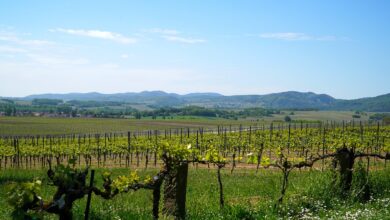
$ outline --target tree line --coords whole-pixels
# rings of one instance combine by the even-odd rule
[[[64,102],[62,100],[50,99],[35,99],[31,101],[31,103],[16,102],[12,100],[4,100],[0,100],[0,115],[11,116],[52,116],[75,117],[117,118],[134,118],[139,119],[147,117],[154,119],[158,118],[167,119],[177,116],[188,116],[215,117],[229,119],[235,119],[249,117],[258,117],[271,116],[274,114],[279,114],[281,110],[261,108],[260,107],[240,109],[222,109],[208,108],[196,106],[176,107],[156,107],[146,110],[139,110],[129,106],[125,103],[107,101],[103,102],[93,101],[81,101],[75,100]]]

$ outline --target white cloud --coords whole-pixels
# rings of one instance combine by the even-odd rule
[[[130,56],[127,54],[122,54],[121,57],[122,59],[126,59]]]
[[[163,38],[169,41],[177,42],[182,43],[190,44],[203,43],[207,41],[203,39],[201,39],[191,38],[187,37],[171,36],[166,35],[164,36],[163,37]]]
[[[332,36],[315,36],[309,35],[305,33],[293,32],[279,32],[277,33],[263,33],[259,35],[259,37],[267,39],[285,40],[288,41],[299,41],[310,40],[327,41],[336,40],[336,37]]]
[[[347,38],[338,38],[334,36],[319,36],[321,37],[317,37],[316,40],[323,41],[327,41],[342,40],[347,40]]]
[[[70,59],[62,57],[50,55],[36,54],[26,54],[26,56],[30,58],[33,61],[40,64],[48,66],[68,65],[78,65],[87,64],[89,60],[81,58],[79,59]]]
[[[158,28],[154,28],[152,29],[146,30],[146,32],[155,33],[167,35],[175,35],[180,34],[180,32],[176,30],[172,29],[164,29]]]
[[[206,40],[197,38],[187,37],[183,37],[180,31],[173,29],[168,29],[156,28],[152,28],[154,29],[149,29],[144,32],[146,32],[161,35],[159,36],[168,41],[181,43],[192,44],[198,43],[202,43],[206,42]]]
[[[8,32],[0,32],[0,41],[4,41],[14,43],[19,45],[28,46],[32,46],[37,47],[42,46],[53,45],[54,43],[49,41],[43,40],[37,40],[23,39],[17,36],[16,34]]]
[[[0,43],[5,42],[5,44],[0,44],[0,52],[3,57],[16,58],[18,59],[19,64],[28,63],[40,65],[44,66],[46,68],[50,66],[54,66],[77,65],[85,64],[89,62],[86,58],[79,58],[72,53],[70,53],[70,49],[69,45],[61,45],[61,44],[45,40],[31,39],[31,34],[20,33],[14,32],[5,32],[0,30]]]
[[[97,67],[104,69],[106,69],[117,70],[120,66],[118,64],[112,63],[103,63],[105,64],[101,64]]]
[[[24,49],[23,49],[15,47],[4,45],[0,45],[0,52],[3,53],[21,53],[28,52]]]
[[[284,40],[307,40],[311,38],[307,35],[303,33],[296,33],[290,32],[286,32],[284,33],[266,33],[260,34],[260,37],[263,38],[275,39]]]
[[[56,28],[58,29],[53,29],[49,31],[56,32],[60,32],[68,34],[82,36],[96,38],[114,41],[115,42],[123,44],[129,44],[136,43],[137,39],[136,38],[132,38],[126,37],[121,34],[107,31],[95,30],[72,29],[70,29]]]

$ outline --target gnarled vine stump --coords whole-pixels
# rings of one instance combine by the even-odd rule
[[[175,219],[185,219],[186,213],[186,191],[187,185],[188,167],[188,163],[181,163],[172,167],[168,172],[165,177],[164,182],[164,187],[163,210],[162,210],[165,215],[170,215],[175,217]]]

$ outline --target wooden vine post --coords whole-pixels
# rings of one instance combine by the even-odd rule
[[[165,215],[175,216],[175,219],[185,219],[186,213],[185,206],[186,208],[186,194],[188,171],[188,162],[180,162],[182,163],[175,164],[167,169],[167,173],[164,180],[164,185],[163,210],[162,210]]]
[[[89,218],[89,214],[91,201],[92,195],[92,190],[89,190],[88,194],[86,207],[85,212],[85,218],[83,219],[88,220]],[[95,170],[91,170],[91,174],[89,187],[92,188],[93,186]]]

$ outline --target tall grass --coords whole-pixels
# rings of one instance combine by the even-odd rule
[[[187,194],[187,211],[188,219],[306,219],[326,218],[341,219],[349,218],[354,219],[388,219],[390,211],[390,169],[371,171],[368,177],[371,191],[370,201],[364,202],[356,198],[352,192],[351,198],[341,198],[335,189],[333,179],[334,172],[328,171],[317,171],[299,170],[291,172],[290,184],[283,204],[275,209],[275,204],[280,192],[281,182],[281,173],[273,170],[261,170],[258,174],[254,170],[244,169],[238,169],[232,175],[228,169],[222,171],[222,179],[224,186],[226,205],[222,210],[219,205],[217,176],[216,169],[199,169],[191,168],[189,172]],[[140,190],[120,195],[111,200],[104,200],[96,196],[92,196],[91,219],[152,219],[152,191]],[[42,178],[44,186],[42,193],[44,198],[49,199],[55,189],[51,186],[47,186],[46,172],[42,170],[1,170],[0,175],[0,219],[10,219],[11,208],[6,202],[7,184],[14,181],[18,182],[31,180],[35,177]],[[83,219],[86,199],[77,201],[73,209],[75,219]],[[113,176],[127,174],[130,170],[124,169],[112,169]],[[102,182],[100,176],[103,170],[99,168],[96,172],[96,185],[101,187]],[[140,175],[152,175],[158,171],[151,169],[146,171],[139,171]],[[357,191],[361,183],[355,181],[351,192]],[[48,216],[48,219],[55,219],[55,216]],[[355,172],[355,176],[360,174]]]

